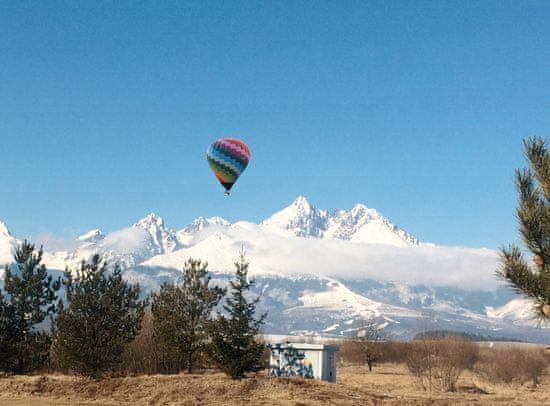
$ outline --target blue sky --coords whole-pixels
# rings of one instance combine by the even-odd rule
[[[68,239],[94,227],[108,231],[127,226],[152,211],[163,216],[170,227],[180,228],[199,215],[259,221],[290,203],[297,195],[305,195],[314,205],[331,210],[360,202],[375,208],[420,239],[440,244],[495,247],[517,240],[513,168],[524,166],[520,141],[531,135],[550,137],[550,3],[543,1],[451,1],[445,2],[325,1],[74,2],[4,1],[0,3],[0,191],[0,217],[18,238],[47,234]],[[210,172],[204,156],[208,144],[219,137],[241,137],[251,148],[252,160],[228,199]]]

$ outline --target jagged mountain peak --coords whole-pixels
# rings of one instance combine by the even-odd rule
[[[227,226],[231,224],[231,223],[224,219],[216,216],[207,218],[202,216],[195,219],[181,231],[187,234],[192,234],[197,232],[209,226],[214,225]]]
[[[322,237],[323,231],[326,227],[329,215],[327,211],[315,208],[304,196],[299,196],[288,206],[262,222],[262,226],[269,228],[281,229],[289,231],[298,236],[305,237]]]
[[[179,246],[175,231],[165,227],[164,219],[154,213],[151,213],[134,224],[133,227],[138,227],[143,229],[149,233],[152,240],[152,245],[148,248],[155,254],[162,254],[171,252],[179,248]]]
[[[150,213],[145,217],[140,220],[136,223],[135,222],[135,226],[139,226],[148,229],[148,228],[153,227],[164,228],[164,220],[162,217],[158,216],[154,213]]]
[[[104,238],[105,237],[102,231],[98,229],[93,229],[83,234],[78,237],[77,238],[78,241],[87,242],[96,242]]]
[[[300,195],[292,202],[290,206],[293,207],[299,208],[303,208],[307,210],[311,210],[313,207],[306,197],[301,195]]]
[[[0,235],[3,235],[11,237],[11,234],[5,223],[4,223],[0,221]]]
[[[18,242],[11,234],[6,224],[0,221],[0,264],[2,265],[9,262],[13,259],[13,252]]]
[[[363,204],[359,203],[357,203],[349,212],[353,215],[362,215],[374,218],[382,217],[382,216],[376,209],[370,208],[369,208]]]
[[[379,243],[401,246],[420,244],[417,239],[397,227],[376,210],[359,203],[354,206],[349,210],[336,209],[332,214],[325,210],[316,208],[303,196],[299,196],[289,206],[274,214],[261,224],[265,227],[290,232],[297,236],[331,239],[349,240],[354,242]]]

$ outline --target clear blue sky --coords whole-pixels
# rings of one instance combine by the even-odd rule
[[[377,209],[401,227],[424,240],[443,244],[496,247],[517,240],[513,170],[524,165],[520,140],[531,135],[550,136],[550,3],[546,1],[376,1],[179,1],[149,2],[127,1],[1,1],[0,6],[0,204],[0,217],[19,238],[47,233],[67,239],[96,226],[108,231],[127,226],[152,211],[164,217],[168,225],[178,229],[200,215],[259,221],[291,202],[298,195],[305,195],[316,206],[329,209],[348,208],[359,201]],[[205,152],[209,143],[219,137],[239,137],[250,145],[252,162],[227,199],[206,165]]]

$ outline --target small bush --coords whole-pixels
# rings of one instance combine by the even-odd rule
[[[477,372],[491,382],[496,383],[516,383],[523,384],[531,381],[535,384],[538,384],[548,365],[548,358],[544,353],[542,349],[523,349],[519,347],[504,347],[502,348],[484,348],[481,353],[480,360],[476,367]]]
[[[454,337],[450,337],[443,340],[436,341],[432,340],[427,340],[415,342],[411,344],[406,360],[406,364],[412,375],[416,377],[424,390],[430,390],[435,389],[443,391],[454,391],[456,388],[456,384],[461,374],[465,370],[472,370],[478,358],[479,347],[473,343],[465,341],[461,338]]]
[[[392,341],[381,341],[381,342],[372,343],[377,346],[378,362],[381,363],[406,363],[407,357],[408,354],[412,345],[412,343]],[[339,346],[338,358],[341,362],[353,364],[365,364],[365,353],[360,341],[353,339],[352,339],[334,343]]]
[[[386,341],[379,344],[384,348],[381,352],[380,362],[393,363],[406,363],[407,357],[410,350],[413,344],[408,342],[390,341]]]
[[[176,374],[180,372],[181,368],[181,361],[178,355],[163,351],[154,340],[152,315],[150,311],[146,312],[142,323],[142,327],[137,337],[127,347],[122,357],[122,361],[119,367],[119,371],[124,374],[136,375],[141,374]],[[209,364],[205,353],[201,351],[195,355],[195,366],[198,372],[213,366]]]
[[[362,352],[361,346],[359,342],[353,339],[349,339],[337,344],[339,345],[338,358],[342,363],[359,364],[364,364],[364,356]]]
[[[128,346],[123,354],[120,366],[120,372],[127,374],[151,374],[160,373],[158,362],[158,353],[152,337],[152,323],[150,311],[145,313],[140,332],[137,336]]]

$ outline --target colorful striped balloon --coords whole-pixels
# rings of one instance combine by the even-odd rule
[[[227,195],[235,182],[248,165],[250,158],[250,152],[246,144],[238,139],[226,138],[215,140],[209,147],[206,154],[208,163],[210,167],[219,181],[226,190]]]

